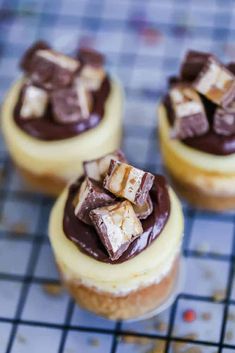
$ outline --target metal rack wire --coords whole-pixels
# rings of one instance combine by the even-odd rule
[[[2,1],[0,12],[1,39],[0,44],[0,90],[3,95],[17,74],[17,63],[20,56],[35,38],[45,38],[66,50],[74,49],[80,40],[91,42],[107,54],[109,69],[123,80],[127,96],[127,104],[124,135],[124,149],[132,162],[153,172],[162,170],[161,160],[156,146],[155,117],[155,104],[164,89],[166,76],[177,71],[180,58],[187,47],[211,50],[221,56],[231,58],[235,52],[235,48],[229,43],[235,31],[234,13],[231,1],[224,1],[222,8],[219,1],[206,0],[201,6],[197,1],[184,0],[180,2],[168,0],[161,3],[153,1],[115,0],[82,0],[77,3],[68,1]],[[204,294],[196,290],[197,285],[187,281],[186,285],[192,286],[192,292],[186,287],[179,295],[168,313],[168,322],[165,332],[157,332],[147,329],[142,331],[122,322],[100,324],[95,321],[85,325],[86,312],[79,323],[73,320],[76,307],[73,301],[66,296],[62,320],[53,319],[52,315],[47,321],[39,319],[36,314],[26,317],[25,310],[28,304],[32,288],[46,283],[58,283],[58,277],[47,275],[50,271],[50,262],[45,262],[46,269],[42,272],[37,271],[44,247],[48,247],[47,232],[47,217],[53,203],[52,199],[31,192],[22,185],[1,141],[0,154],[1,183],[0,188],[0,299],[2,282],[6,286],[17,285],[17,295],[14,299],[14,311],[0,306],[0,338],[2,326],[5,345],[0,347],[0,353],[25,352],[36,353],[36,347],[18,346],[19,333],[22,328],[41,329],[40,349],[52,353],[69,352],[67,344],[70,333],[81,333],[85,337],[90,334],[105,338],[110,343],[106,346],[93,348],[93,352],[125,352],[119,337],[145,337],[166,342],[165,352],[174,352],[173,343],[178,342],[190,344],[204,352],[235,352],[235,341],[226,337],[230,312],[235,304],[235,215],[231,213],[222,214],[202,213],[184,205],[186,223],[184,247],[185,258],[195,264],[199,261],[215,263],[213,269],[221,263],[227,271],[221,271],[220,275],[225,295],[217,303],[209,293]],[[175,331],[175,325],[182,325],[178,312],[182,302],[208,306],[213,304],[220,310],[221,316],[216,315],[216,325],[212,325],[209,337],[190,338]],[[192,244],[198,222],[204,223],[199,232],[205,229],[205,236],[212,247],[200,253]],[[28,229],[17,230],[5,219],[25,208],[23,217],[29,224]],[[222,251],[214,251],[210,228],[213,224],[218,224],[221,233],[220,242],[224,242],[226,249]],[[47,345],[46,332],[55,332],[56,346]],[[35,298],[34,307],[40,304]],[[10,254],[11,259],[5,263]]]

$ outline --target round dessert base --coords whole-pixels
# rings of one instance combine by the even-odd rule
[[[171,184],[178,195],[184,199],[189,203],[195,207],[199,209],[210,211],[227,211],[235,209],[235,197],[226,197],[211,195],[207,193],[204,193],[201,189],[196,186],[189,184],[184,181],[183,182],[174,176],[166,167],[171,180]]]
[[[45,195],[56,196],[60,194],[65,187],[67,183],[66,181],[58,178],[57,176],[53,175],[37,175],[30,172],[18,166],[16,166],[17,170],[24,181],[28,189],[32,190],[32,191],[44,193]]]
[[[179,257],[174,262],[170,271],[159,283],[150,285],[131,292],[126,295],[119,296],[110,294],[111,293],[97,291],[95,288],[88,287],[76,280],[68,279],[66,277],[66,273],[63,275],[62,268],[58,265],[61,273],[63,282],[78,305],[98,315],[114,320],[140,320],[146,317],[152,316],[166,308],[166,302],[169,306],[175,297],[178,288],[177,284],[179,280],[180,264]]]

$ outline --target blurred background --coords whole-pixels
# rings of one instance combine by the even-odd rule
[[[117,323],[98,318],[76,307],[71,299],[64,292],[53,285],[59,282],[47,238],[47,219],[53,200],[25,190],[10,161],[1,137],[0,145],[0,353],[87,353],[170,352],[174,353],[187,352],[231,353],[235,351],[235,281],[234,277],[235,241],[235,216],[230,213],[218,215],[210,213],[202,213],[184,205],[186,224],[184,250],[187,271],[185,285],[173,306],[156,318],[138,323]],[[178,72],[179,64],[186,50],[190,48],[213,52],[226,61],[235,61],[235,1],[197,0],[66,0],[35,1],[25,0],[0,0],[0,93],[2,99],[13,81],[19,76],[18,62],[25,50],[37,39],[44,39],[57,49],[71,54],[81,45],[93,47],[106,54],[108,70],[122,81],[126,94],[123,149],[131,163],[154,172],[163,172],[156,140],[156,105],[166,87],[166,77]],[[189,311],[197,318],[191,324],[183,314]]]

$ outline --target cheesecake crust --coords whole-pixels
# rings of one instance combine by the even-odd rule
[[[167,275],[158,283],[149,284],[149,286],[143,287],[124,295],[113,295],[110,293],[98,291],[94,288],[89,287],[83,284],[77,279],[68,279],[62,268],[57,261],[58,268],[61,274],[62,280],[65,286],[78,305],[101,316],[114,320],[119,320],[136,318],[153,310],[164,303],[174,288],[177,278],[179,270],[179,258],[177,257]]]

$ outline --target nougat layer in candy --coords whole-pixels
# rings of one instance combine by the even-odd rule
[[[20,111],[20,117],[24,120],[35,119],[42,118],[44,115],[47,107],[49,96],[48,98],[48,93],[44,90],[30,84],[25,86],[23,90],[22,101],[22,105]]]
[[[209,125],[204,107],[199,94],[187,85],[181,84],[177,84],[172,87],[169,92],[169,97],[174,123],[172,131],[172,137],[175,138],[186,139],[184,138],[202,135],[206,133],[209,129]]]
[[[37,41],[31,46],[27,49],[20,62],[20,68],[28,73],[29,72],[32,70],[31,67],[32,59],[37,51],[40,50],[49,50],[50,48],[49,44],[44,41],[40,40],[38,41]]]
[[[59,123],[64,124],[74,123],[89,118],[92,107],[92,97],[90,93],[85,88],[81,83],[75,87],[62,89],[52,92],[51,97],[52,108],[54,120]]]
[[[81,185],[77,195],[75,198],[73,203],[75,208],[74,212],[77,217],[82,221],[87,224],[91,224],[90,216],[89,215],[90,211],[96,208],[103,206],[109,205],[115,201],[115,197],[109,193],[103,188],[101,184],[94,180],[90,179],[86,177]]]
[[[92,160],[88,161],[84,161],[83,165],[85,174],[86,175],[90,178],[92,178],[95,180],[99,181],[103,181],[103,180],[105,176],[108,171],[111,160],[117,160],[122,162],[126,162],[126,159],[122,151],[118,150],[117,151],[113,151],[113,152],[99,158]]]
[[[88,90],[95,91],[97,91],[101,86],[104,79],[106,75],[104,68],[104,56],[98,52],[94,50],[86,48],[81,48],[78,53],[78,57],[81,62],[82,66],[81,70],[79,74],[79,77],[82,81]]]
[[[111,259],[114,260],[118,259],[125,251],[133,240],[144,232],[141,223],[137,217],[135,213],[131,203],[128,201],[123,201],[110,206],[95,209],[90,212],[90,217],[100,238],[108,253]]]
[[[209,57],[206,63],[198,75],[193,84],[193,86],[196,90],[214,103],[224,108],[225,108],[234,100],[235,94],[235,76],[222,64],[212,57]]]
[[[216,133],[220,135],[229,136],[233,134],[235,134],[235,102],[233,102],[230,106],[225,109],[218,107],[217,108],[214,115],[213,124],[213,128]]]
[[[36,51],[32,58],[28,71],[33,82],[43,88],[50,90],[52,90],[66,87],[70,85],[74,79],[76,73],[80,67],[80,63],[76,60],[67,56],[52,50],[43,50],[41,49]]]
[[[112,193],[118,197],[124,198],[137,205],[143,205],[148,197],[149,191],[153,185],[154,177],[151,173],[145,172],[128,164],[113,160],[111,160],[109,169],[107,174],[104,180],[104,187]]]

